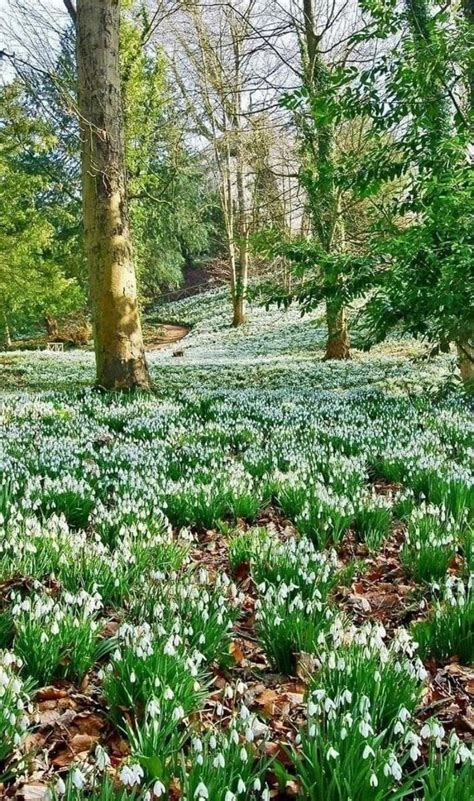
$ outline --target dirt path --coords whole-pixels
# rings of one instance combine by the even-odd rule
[[[147,350],[156,350],[179,341],[189,333],[189,328],[180,325],[166,324],[156,326],[145,326],[144,333],[145,346]]]

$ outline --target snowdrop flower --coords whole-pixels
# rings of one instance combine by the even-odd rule
[[[152,718],[158,717],[160,714],[160,706],[158,702],[155,698],[152,698],[149,702],[147,708],[147,710],[149,714]]]
[[[196,798],[208,799],[209,795],[207,787],[203,782],[200,782],[197,787],[195,791],[194,796]]]
[[[402,776],[402,771],[401,767],[396,758],[394,754],[391,754],[388,761],[384,766],[384,775],[387,776],[392,775],[397,781],[401,780]]]
[[[255,737],[254,731],[252,727],[250,726],[246,728],[245,733],[245,737],[246,741],[250,743],[254,741]]]
[[[132,787],[140,784],[144,774],[143,770],[139,764],[132,764],[123,766],[120,772],[120,779],[123,785]]]
[[[153,794],[157,797],[161,797],[166,791],[166,789],[164,785],[161,781],[158,780],[154,783],[153,788]]]
[[[332,758],[332,759],[336,759],[339,755],[339,752],[331,746],[328,750],[326,756],[328,760]]]
[[[319,710],[319,705],[315,704],[313,701],[309,701],[308,704],[308,715],[311,717],[317,714]]]
[[[403,734],[405,730],[403,723],[399,720],[395,723],[394,730],[394,735]]]
[[[461,764],[465,762],[469,761],[474,765],[474,752],[467,747],[464,743],[460,743],[456,751],[456,755],[455,760],[456,764]]]
[[[104,771],[110,764],[110,759],[105,749],[101,746],[97,745],[95,750],[95,754],[96,764],[99,771]]]
[[[55,790],[58,795],[64,795],[66,791],[66,787],[65,783],[61,777],[60,776],[57,780],[55,787]]]
[[[85,777],[81,771],[77,768],[72,771],[71,778],[72,783],[76,789],[81,790],[85,785]]]

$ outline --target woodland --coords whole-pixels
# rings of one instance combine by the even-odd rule
[[[474,796],[474,275],[474,0],[4,0],[0,0],[0,799],[35,801],[470,801]]]

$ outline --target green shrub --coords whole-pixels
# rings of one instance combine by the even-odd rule
[[[419,653],[424,658],[430,657],[441,660],[457,657],[464,664],[471,664],[474,660],[474,594],[472,588],[472,576],[468,581],[466,586],[462,580],[449,576],[446,581],[442,599],[435,601],[433,609],[426,620],[414,624],[412,628],[413,637],[419,644]]]

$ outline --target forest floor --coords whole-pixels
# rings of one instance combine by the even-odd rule
[[[188,334],[190,329],[188,327],[181,325],[163,323],[158,326],[145,326],[143,331],[145,344],[146,349],[150,351],[173,345],[181,340]]]
[[[323,363],[324,330],[320,311],[301,320],[299,313],[253,310],[249,324],[240,332],[229,327],[226,297],[221,291],[171,304],[146,320],[148,326],[171,320],[188,335],[148,354],[158,395],[115,399],[84,388],[94,375],[90,353],[1,354],[0,431],[0,687],[0,797],[37,801],[63,796],[67,800],[124,801],[164,797],[194,801],[286,800],[379,801],[404,797],[426,801],[472,800],[473,774],[470,747],[474,737],[474,658],[472,410],[460,393],[450,354],[425,361],[421,344],[400,338],[342,364]]]

